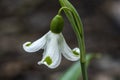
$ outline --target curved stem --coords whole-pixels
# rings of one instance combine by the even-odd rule
[[[83,80],[88,80],[87,72],[86,61],[85,56],[86,58],[85,51],[85,47],[84,36],[83,25],[78,13],[72,4],[67,0],[59,0],[62,7],[66,7],[70,9],[70,11],[67,10],[63,8],[66,15],[72,26],[77,38],[79,47],[81,52],[80,57],[81,68],[82,70]]]
[[[64,10],[68,10],[72,12],[69,8],[65,7],[61,7],[58,12],[58,15],[60,15],[63,9]]]

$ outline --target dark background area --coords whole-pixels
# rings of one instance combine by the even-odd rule
[[[37,65],[37,61],[41,60],[42,53],[43,51],[41,50],[35,53],[31,54],[28,53],[23,50],[22,45],[24,42],[29,41],[34,41],[39,38],[43,36],[45,33],[49,31],[49,27],[51,19],[56,15],[58,10],[60,7],[58,0],[0,0],[0,80],[58,80],[61,74],[65,71],[71,66],[73,62],[71,62],[63,58],[63,59],[59,67],[53,70],[50,69],[43,65]],[[98,53],[103,54],[101,58],[97,60],[93,60],[90,65],[88,71],[90,80],[120,80],[120,68],[119,70],[120,64],[120,0],[70,0],[70,1],[76,8],[81,17],[84,27],[85,36],[86,50],[87,53]],[[68,21],[65,15],[63,14],[65,21],[65,26],[63,31],[66,41],[71,48],[73,48],[77,46],[77,41],[74,33],[69,22]]]

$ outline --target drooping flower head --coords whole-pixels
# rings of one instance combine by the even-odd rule
[[[72,51],[70,48],[67,44],[61,32],[63,28],[64,22],[62,16],[58,15],[56,15],[51,22],[50,29],[50,31],[44,35],[44,36],[37,40],[32,43],[31,42],[27,42],[23,44],[23,47],[26,52],[35,52],[41,49],[44,49],[42,60],[38,62],[39,66],[40,64],[44,64],[50,68],[54,68],[58,67],[61,61],[61,57],[62,55],[67,59],[71,61],[75,61],[79,59],[80,57],[80,50],[78,48],[74,48]]]

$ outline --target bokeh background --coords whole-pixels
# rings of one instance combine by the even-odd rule
[[[37,65],[37,61],[41,60],[42,53],[43,51],[41,50],[35,53],[31,54],[28,53],[23,50],[22,45],[24,42],[29,41],[33,41],[39,38],[49,31],[49,27],[51,19],[56,15],[58,10],[60,7],[58,0],[0,0],[0,80],[58,80],[59,77],[71,66],[73,62],[71,62],[63,58],[61,63],[59,67],[53,70],[50,69],[43,65]],[[84,25],[85,36],[86,50],[87,53],[99,53],[103,55],[100,59],[96,59],[92,61],[88,69],[89,77],[90,80],[120,80],[120,0],[70,0],[70,1],[76,8],[81,17],[82,21]],[[67,42],[71,48],[73,48],[77,46],[77,41],[74,33],[69,22],[68,21],[66,17],[63,12],[63,14],[65,21],[65,26],[63,32],[64,35]]]

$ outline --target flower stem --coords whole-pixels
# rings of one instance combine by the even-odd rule
[[[61,7],[58,12],[58,15],[61,15],[62,10],[66,10],[64,9],[71,11],[72,12],[69,8],[65,7]]]
[[[85,44],[84,39],[84,35],[83,33],[81,37],[80,33],[78,38],[77,36],[78,42],[78,44],[81,52],[80,55],[80,60],[81,68],[83,79],[84,80],[88,80],[87,70],[86,61],[85,56],[86,58],[85,49]],[[83,36],[83,37],[82,38],[82,36]]]
[[[83,80],[88,80],[87,71],[86,67],[86,63],[81,63],[82,74],[83,76]]]
[[[72,4],[67,0],[59,0],[62,7],[66,7],[71,10],[67,10],[63,8],[64,11],[66,15],[72,26],[77,38],[79,47],[80,49],[80,61],[81,67],[83,78],[83,80],[88,80],[87,72],[86,61],[85,57],[86,57],[85,51],[85,47],[84,36],[83,25],[78,13]]]

